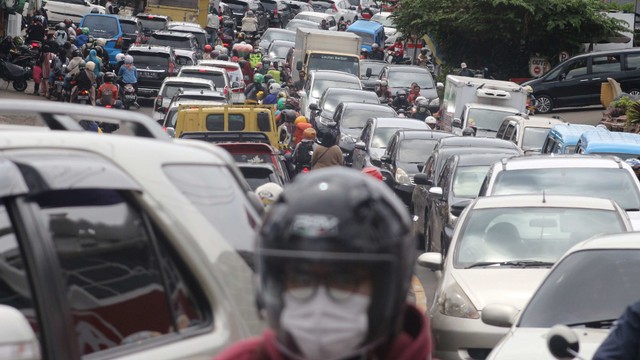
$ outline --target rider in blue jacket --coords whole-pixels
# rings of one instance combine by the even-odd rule
[[[628,307],[622,315],[616,322],[605,341],[601,344],[592,360],[636,360],[640,359],[640,301]]]

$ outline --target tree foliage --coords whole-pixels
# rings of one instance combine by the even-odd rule
[[[529,57],[536,53],[554,60],[562,50],[576,54],[583,43],[597,42],[610,36],[623,29],[620,22],[605,16],[601,12],[606,5],[599,0],[400,0],[393,17],[398,29],[404,34],[429,35],[437,46],[440,57],[450,64],[457,64],[464,61],[474,68],[489,67],[491,71],[501,77],[516,76],[526,76]]]

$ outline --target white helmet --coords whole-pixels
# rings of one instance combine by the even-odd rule
[[[276,82],[275,82],[269,85],[269,93],[272,94],[277,94],[281,89],[281,85]]]
[[[279,185],[271,182],[262,185],[257,188],[255,192],[261,200],[264,206],[267,208],[276,201],[278,200],[278,198],[283,191],[282,187]]]
[[[119,62],[124,61],[125,57],[126,56],[122,53],[118,53],[116,56],[116,61]]]
[[[431,127],[433,130],[437,124],[437,120],[432,116],[427,116],[425,120],[425,123]]]
[[[124,61],[125,64],[133,64],[133,57],[130,55],[126,55]]]
[[[415,98],[415,101],[416,103],[423,100],[428,102],[429,101],[425,98],[427,97],[421,96],[419,96]]]

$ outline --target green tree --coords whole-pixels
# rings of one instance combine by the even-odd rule
[[[440,57],[454,67],[464,60],[473,68],[487,67],[500,78],[516,76],[528,76],[528,60],[531,55],[538,54],[554,60],[561,50],[576,54],[583,43],[597,42],[623,29],[620,22],[604,15],[600,12],[608,5],[598,0],[400,0],[398,7],[393,16],[398,29],[404,34],[429,35],[437,46]]]

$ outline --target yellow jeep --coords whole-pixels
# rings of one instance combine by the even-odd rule
[[[275,119],[275,105],[190,105],[186,104],[179,106],[174,137],[179,138],[183,133],[202,132],[257,132],[264,133],[269,139],[271,145],[277,148],[282,148],[280,141]]]

